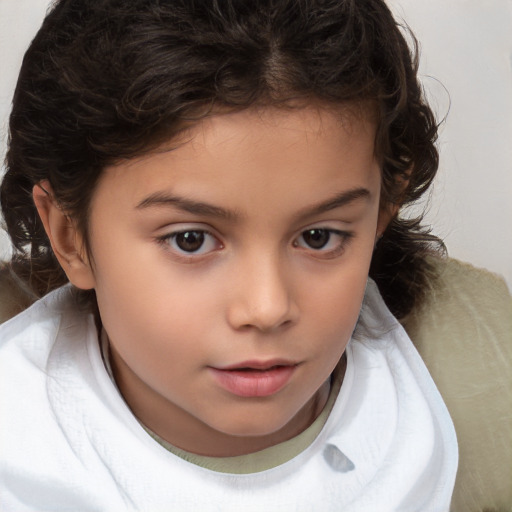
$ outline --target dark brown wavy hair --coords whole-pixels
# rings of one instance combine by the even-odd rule
[[[376,152],[382,163],[382,201],[407,204],[417,200],[428,188],[438,168],[436,120],[424,99],[417,77],[417,43],[411,34],[396,23],[383,0],[60,0],[55,3],[25,55],[14,96],[6,166],[7,170],[1,186],[1,204],[5,222],[13,244],[12,266],[40,296],[68,281],[54,256],[31,197],[34,184],[49,179],[57,202],[74,218],[87,240],[88,207],[103,168],[119,160],[145,154],[176,135],[180,130],[220,109],[243,110],[257,105],[291,108],[291,104],[315,102],[336,106],[349,103],[370,102],[375,106],[378,122]],[[400,318],[406,315],[423,296],[429,267],[427,256],[436,240],[421,229],[420,220],[406,220],[395,218],[376,247],[370,271],[391,311]]]

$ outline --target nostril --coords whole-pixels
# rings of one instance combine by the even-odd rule
[[[256,329],[262,332],[274,332],[288,327],[294,323],[297,317],[298,309],[293,297],[293,290],[280,270],[278,265],[260,258],[258,262],[260,266],[257,273],[252,265],[249,270],[239,274],[245,278],[234,281],[234,287],[229,295],[227,306],[227,318],[230,325],[238,330]]]

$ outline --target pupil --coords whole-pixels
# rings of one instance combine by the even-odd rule
[[[188,232],[184,232],[176,235],[176,243],[179,248],[184,251],[188,252],[192,252],[196,251],[200,249],[204,242],[204,233],[197,231],[190,231]]]
[[[319,229],[312,229],[304,232],[303,237],[306,243],[312,248],[316,249],[320,249],[324,247],[328,243],[330,236],[329,230]]]

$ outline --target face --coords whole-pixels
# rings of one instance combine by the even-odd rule
[[[330,112],[312,107],[294,111],[266,110],[217,115],[198,124],[173,148],[106,168],[91,203],[90,232],[91,268],[102,321],[109,339],[116,381],[128,405],[144,424],[172,444],[189,451],[212,456],[236,455],[258,450],[295,436],[312,422],[325,403],[330,375],[342,355],[357,321],[379,222],[380,171],[374,155],[375,124],[347,112]]]

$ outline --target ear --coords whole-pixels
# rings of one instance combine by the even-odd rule
[[[52,247],[53,251],[70,282],[77,287],[83,289],[89,289],[94,288],[95,284],[93,272],[85,248],[83,237],[78,231],[75,223],[69,215],[59,206],[54,198],[52,189],[48,181],[44,180],[33,187],[33,199],[38,212]]]
[[[397,215],[401,205],[394,203],[385,203],[380,205],[379,210],[376,232],[376,236],[375,240],[376,242],[380,239],[387,228],[392,219]]]
[[[381,198],[376,231],[375,244],[380,239],[390,223],[397,215],[402,204],[405,199],[407,188],[410,182],[410,177],[413,170],[409,170],[405,175],[396,177],[395,179],[400,190],[399,198],[395,202],[385,201]]]

